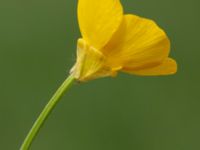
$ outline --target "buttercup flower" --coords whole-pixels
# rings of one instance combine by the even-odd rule
[[[168,75],[176,73],[177,69],[176,61],[169,57],[170,47],[170,42],[164,31],[155,23],[151,20],[129,14],[125,15],[123,13],[123,9],[120,0],[78,0],[78,18],[80,29],[82,34],[82,38],[78,39],[77,46],[77,60],[70,72],[71,73],[58,89],[43,110],[32,127],[21,146],[20,150],[28,150],[37,134],[52,110],[54,109],[56,105],[64,94],[76,80],[83,82],[86,81],[102,77],[111,76],[116,76],[118,72],[125,72],[136,75],[148,76],[163,75]]]
[[[177,69],[177,64],[173,59],[168,57],[170,50],[170,41],[165,33],[154,21],[130,14],[124,15],[122,6],[119,0],[79,0],[78,5],[78,18],[80,29],[82,34],[82,38],[78,39],[77,50],[77,60],[74,66],[71,70],[71,74],[79,81],[85,81],[108,76],[115,76],[120,71],[132,74],[145,76],[168,75],[176,73]]]

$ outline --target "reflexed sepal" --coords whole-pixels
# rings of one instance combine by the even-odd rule
[[[77,48],[77,59],[75,64],[71,70],[70,73],[79,81],[85,81],[92,80],[98,78],[109,76],[115,76],[117,73],[117,71],[105,65],[106,63],[106,59],[104,55],[98,50],[93,47],[88,45],[83,39],[79,39],[78,41]]]

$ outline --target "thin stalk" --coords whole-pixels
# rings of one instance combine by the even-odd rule
[[[20,150],[28,150],[30,147],[34,139],[38,133],[45,121],[50,114],[53,109],[54,109],[56,105],[67,90],[68,90],[75,80],[75,79],[71,74],[63,83],[58,89],[50,100],[41,113],[35,122],[25,139],[22,145],[21,146]]]

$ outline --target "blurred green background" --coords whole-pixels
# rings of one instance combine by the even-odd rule
[[[179,70],[177,74],[173,76],[159,77],[138,77],[125,74],[121,74],[116,78],[106,78],[97,80],[83,84],[78,84],[71,89],[69,93],[65,96],[53,112],[33,144],[31,150],[200,150],[200,82],[199,78],[200,74],[199,66],[200,62],[200,0],[148,0],[144,1],[132,0],[122,0],[124,7],[126,13],[132,13],[149,18],[154,19],[160,26],[166,30],[172,42],[172,51],[171,56],[175,58],[179,65]],[[0,150],[17,150],[31,126],[49,99],[57,88],[67,76],[69,70],[75,62],[76,40],[80,35],[76,15],[77,0],[28,0],[1,0],[0,3]]]

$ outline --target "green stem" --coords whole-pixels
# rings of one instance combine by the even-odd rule
[[[35,122],[25,139],[20,149],[21,150],[28,150],[30,146],[40,129],[43,124],[53,109],[59,101],[64,94],[69,88],[75,80],[73,76],[69,76],[63,83],[56,92],[45,107]]]

